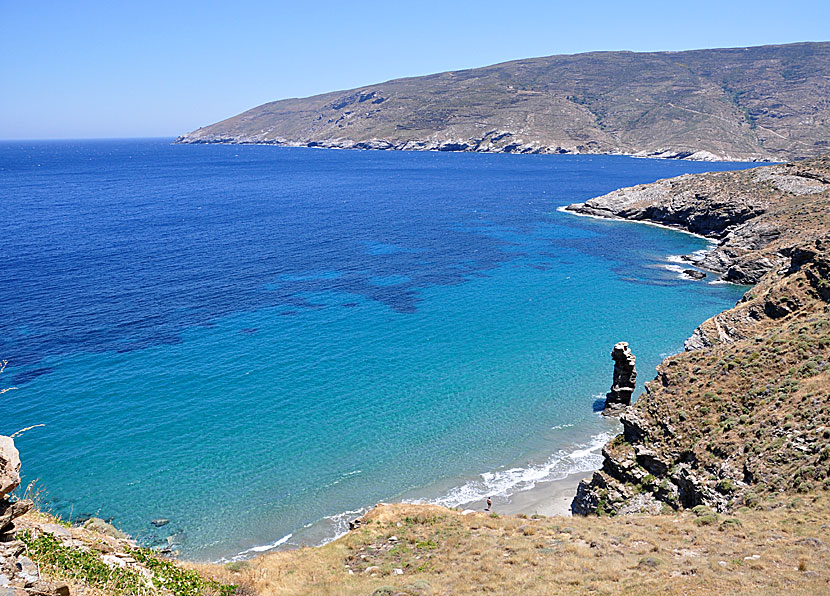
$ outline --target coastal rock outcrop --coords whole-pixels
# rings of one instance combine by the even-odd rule
[[[736,264],[768,262],[756,283],[734,307],[702,323],[686,343],[686,351],[669,358],[658,366],[656,378],[646,383],[643,395],[619,417],[624,431],[603,448],[603,467],[581,483],[571,507],[575,514],[617,514],[705,506],[716,513],[757,504],[761,495],[830,489],[830,284],[830,183],[830,159],[825,158],[725,175],[700,175],[683,184],[705,184],[714,177],[722,182],[720,193],[730,193],[736,203],[767,201],[764,213],[731,228],[739,231],[757,223],[756,229],[779,230],[765,240],[756,233],[752,245],[747,243]],[[791,176],[794,171],[806,184],[784,177],[784,192],[771,183],[778,176]]]
[[[569,205],[565,210],[579,214],[607,218],[651,222],[677,228],[713,239],[714,244],[708,251],[684,256],[685,260],[702,269],[721,274],[723,281],[745,285],[754,285],[769,271],[777,270],[786,265],[788,259],[785,252],[800,243],[803,237],[814,237],[816,222],[810,220],[804,206],[821,201],[820,197],[830,189],[829,158],[823,157],[795,163],[762,167],[750,170],[693,175],[689,174],[644,185],[620,189],[588,201]],[[795,207],[797,200],[804,204],[800,210]],[[799,220],[801,227],[793,226],[795,219]]]
[[[636,358],[631,351],[627,342],[618,342],[612,349],[611,356],[614,362],[613,378],[611,390],[607,393],[604,409],[605,414],[616,412],[630,404],[636,384],[636,370],[635,366]]]

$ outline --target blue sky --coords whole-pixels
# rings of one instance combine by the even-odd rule
[[[173,136],[222,119],[268,101],[354,87],[395,78],[484,65],[518,58],[600,50],[650,51],[830,40],[830,2],[792,0],[786,3],[700,0],[694,2],[486,1],[349,2],[211,1],[75,1],[0,0],[0,139]]]

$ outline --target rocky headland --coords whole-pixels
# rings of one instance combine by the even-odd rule
[[[673,52],[597,52],[526,59],[479,68],[394,80],[354,89],[266,103],[238,115],[180,136],[177,143],[224,143],[383,150],[466,151],[492,153],[622,154],[672,159],[777,161],[818,155],[830,149],[830,42]]]
[[[708,253],[687,256],[695,265],[719,273],[725,281],[754,285],[736,306],[702,323],[686,343],[686,352],[666,359],[638,401],[620,416],[624,431],[603,449],[603,468],[580,486],[572,507],[574,512],[616,514],[707,506],[718,513],[756,504],[763,494],[830,489],[830,170],[830,160],[826,157],[744,171],[682,176],[613,192],[567,209],[580,214],[657,223],[700,234],[718,241]]]

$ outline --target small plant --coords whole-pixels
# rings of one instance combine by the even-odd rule
[[[694,520],[694,524],[697,526],[703,526],[712,525],[717,523],[717,517],[713,514],[706,514],[708,515],[703,515],[699,517]]]

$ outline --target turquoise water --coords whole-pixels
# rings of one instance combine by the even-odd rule
[[[574,217],[556,208],[625,185],[726,165],[662,162],[616,157],[538,156],[345,152],[263,147],[179,147],[152,140],[105,144],[10,145],[4,149],[0,180],[11,204],[3,286],[3,357],[12,361],[2,381],[20,386],[6,395],[1,432],[43,422],[18,440],[27,482],[37,478],[54,509],[66,516],[102,515],[150,544],[174,543],[187,557],[211,559],[328,540],[343,529],[347,517],[376,502],[406,498],[460,505],[491,495],[502,499],[537,482],[598,465],[598,447],[614,428],[594,410],[611,383],[610,349],[617,340],[630,341],[643,381],[664,356],[682,350],[683,341],[702,320],[736,303],[741,289],[680,278],[669,257],[706,248],[705,240],[662,228]],[[148,523],[159,516],[172,521],[161,529]]]

